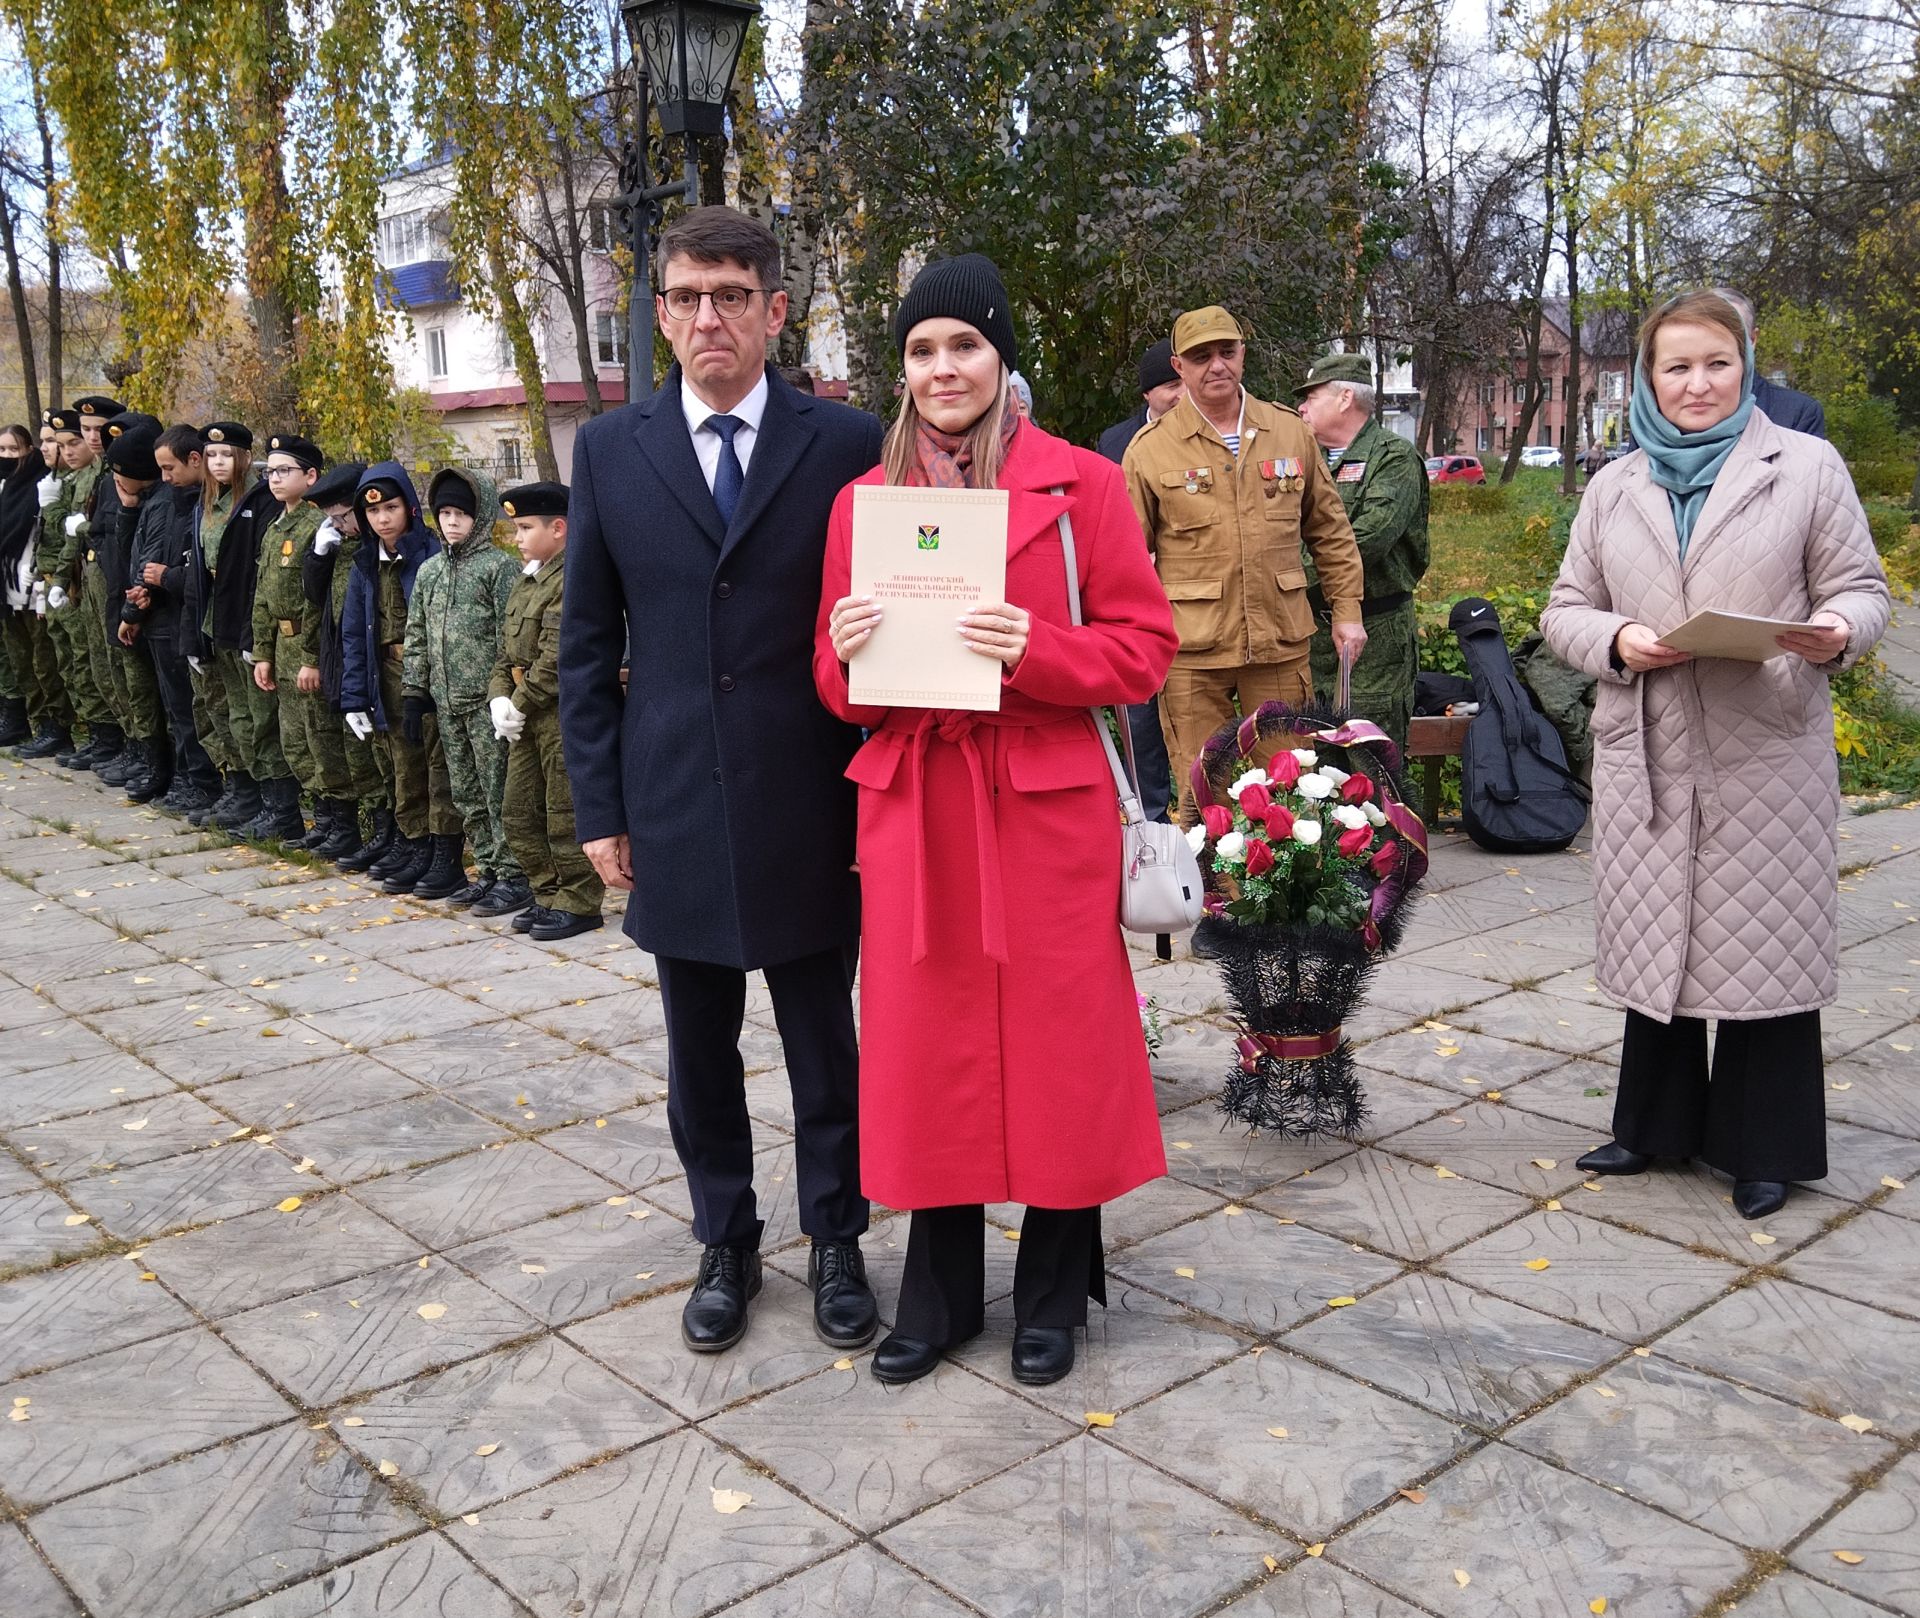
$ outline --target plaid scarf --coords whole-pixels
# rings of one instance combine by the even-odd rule
[[[971,455],[967,443],[968,434],[950,434],[934,428],[923,417],[917,427],[915,464],[908,477],[909,485],[939,488],[962,489],[975,487],[972,477]],[[1000,431],[1003,459],[1021,420],[1016,410],[1008,408],[1003,413]]]

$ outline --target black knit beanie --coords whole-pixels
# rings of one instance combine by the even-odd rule
[[[1161,339],[1147,348],[1141,355],[1138,366],[1139,393],[1144,394],[1163,384],[1180,380],[1171,363],[1171,339]]]
[[[465,476],[455,469],[447,468],[437,474],[431,484],[429,494],[429,509],[436,513],[445,508],[451,508],[471,516],[477,515],[476,495],[472,485]]]
[[[924,320],[946,318],[960,320],[978,329],[997,351],[1009,371],[1018,370],[1015,330],[1007,292],[997,267],[985,255],[970,253],[929,263],[919,273],[899,305],[894,320],[894,336],[903,356],[910,331]]]

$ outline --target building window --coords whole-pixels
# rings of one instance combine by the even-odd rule
[[[523,451],[521,441],[516,438],[502,438],[498,445],[498,465],[502,479],[509,482],[518,481],[523,475]]]
[[[419,209],[382,218],[377,226],[377,244],[380,261],[384,267],[397,267],[444,257],[446,245],[444,224],[431,209]]]
[[[604,367],[624,364],[626,335],[624,327],[614,311],[598,311],[595,317],[596,362]]]
[[[442,379],[448,375],[446,336],[444,328],[435,327],[427,329],[425,337],[427,363],[429,378]]]
[[[513,372],[516,368],[516,361],[511,337],[504,327],[498,327],[496,331],[496,369],[503,372]]]
[[[1495,401],[1495,385],[1491,382],[1480,385],[1480,400],[1483,406],[1491,408]]]
[[[617,212],[611,204],[601,202],[588,205],[586,220],[587,243],[591,250],[609,254],[620,241]]]
[[[1476,429],[1476,447],[1478,451],[1484,453],[1491,449],[1492,430],[1484,425]]]
[[[1603,381],[1603,398],[1612,403],[1619,403],[1624,397],[1624,374],[1616,371],[1611,371],[1604,374]]]

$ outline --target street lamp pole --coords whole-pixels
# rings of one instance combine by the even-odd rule
[[[760,8],[750,0],[622,0],[621,8],[633,48],[637,113],[634,137],[626,144],[621,166],[622,193],[613,200],[626,214],[634,265],[628,325],[629,399],[638,399],[653,394],[654,299],[651,258],[666,202],[679,197],[693,203],[700,196],[696,139],[725,133],[724,107],[749,24]],[[684,166],[681,180],[653,184],[648,154],[649,126],[656,92],[662,135],[684,138]]]

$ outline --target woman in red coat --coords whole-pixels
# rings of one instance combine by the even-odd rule
[[[1098,1206],[1164,1173],[1165,1162],[1129,963],[1118,924],[1120,829],[1114,786],[1088,705],[1141,703],[1158,690],[1177,646],[1170,614],[1118,471],[1109,463],[1047,434],[1008,405],[1015,339],[1005,289],[988,259],[971,254],[927,266],[900,305],[895,324],[908,383],[881,465],[859,482],[1009,490],[1007,602],[980,606],[955,626],[972,651],[1003,664],[1001,709],[993,714],[852,705],[846,673],[882,616],[879,606],[849,595],[853,488],[842,491],[830,521],[815,658],[818,689],[832,712],[873,732],[846,773],[859,785],[858,852],[863,892],[860,1125],[863,1188],[875,1201],[914,1212],[894,1332],[876,1350],[872,1374],[889,1383],[914,1380],[983,1328],[984,1203],[1026,1203],[1016,1268],[1013,1373],[1025,1383],[1054,1382],[1070,1370],[1089,1295],[1104,1300]],[[1072,625],[1058,518],[1067,513],[1074,532],[1084,624]]]

